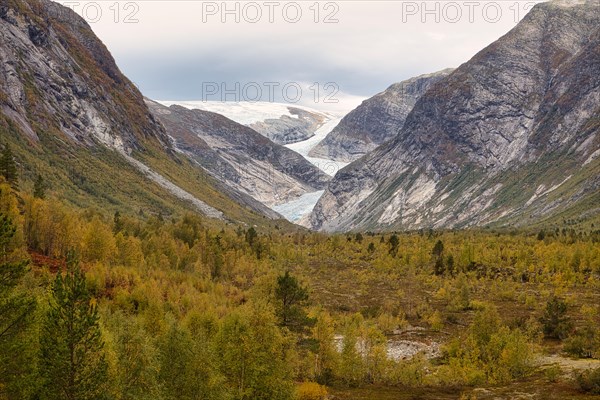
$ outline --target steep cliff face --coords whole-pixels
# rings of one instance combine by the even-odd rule
[[[174,141],[176,148],[194,160],[218,180],[246,194],[267,205],[272,206],[293,200],[307,193],[323,189],[330,178],[298,154],[280,145],[273,142],[249,127],[239,124],[219,114],[196,109],[192,110],[176,105],[166,107],[151,101],[146,101],[152,111],[163,124]]]
[[[577,217],[581,212],[598,213],[600,178],[599,152],[600,108],[600,6],[596,1],[568,2],[555,1],[536,5],[517,27],[445,78],[433,84],[417,102],[396,138],[340,172],[330,184],[311,216],[313,228],[328,230],[357,229],[380,229],[530,224],[560,215]]]
[[[403,126],[407,116],[411,112],[417,101],[429,88],[433,84],[451,73],[453,69],[447,69],[436,73],[424,75],[394,84],[384,91],[366,100],[358,107],[345,116],[338,125],[322,142],[311,151],[310,156],[320,158],[332,159],[338,161],[349,162],[354,161],[373,150],[380,145],[394,138]]]
[[[0,8],[0,101],[0,110],[15,121],[32,139],[37,140],[37,131],[41,129],[59,132],[71,139],[88,146],[99,143],[128,151],[144,149],[144,141],[153,141],[161,145],[169,145],[164,131],[144,106],[141,94],[129,80],[121,74],[111,55],[99,39],[95,36],[86,22],[71,10],[47,0],[7,0]]]
[[[10,145],[13,149],[24,181],[32,181],[40,173],[59,195],[80,206],[92,206],[130,212],[169,213],[195,211],[210,217],[255,223],[263,221],[265,217],[276,219],[281,217],[247,195],[221,183],[175,150],[163,126],[150,112],[140,92],[119,70],[112,56],[85,21],[70,9],[48,0],[5,0],[0,3],[0,143]]]

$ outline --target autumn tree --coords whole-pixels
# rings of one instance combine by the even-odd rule
[[[450,309],[456,311],[465,311],[471,309],[471,289],[466,275],[461,273],[458,277],[455,283],[456,285],[451,301],[449,305]]]
[[[286,342],[276,324],[275,317],[271,311],[261,305],[254,304],[244,308],[225,317],[215,343],[219,356],[220,368],[227,381],[227,385],[232,389],[234,400],[287,400],[292,398],[292,383],[288,363],[285,356]]]
[[[372,384],[379,384],[383,382],[383,377],[385,373],[387,358],[387,340],[384,334],[374,325],[366,325],[362,327],[360,340],[363,359],[365,370],[365,376],[368,382]]]
[[[327,390],[325,387],[313,382],[306,382],[297,387],[296,393],[296,400],[325,400],[329,398]]]
[[[312,330],[313,337],[317,344],[316,355],[315,370],[317,381],[322,384],[331,384],[339,360],[339,356],[334,344],[334,330],[333,321],[330,315],[324,311],[319,311],[316,317],[316,323]]]
[[[42,398],[49,400],[99,400],[105,395],[107,387],[107,364],[104,351],[104,345],[99,324],[98,310],[87,289],[85,277],[75,256],[71,253],[67,261],[68,266],[66,274],[58,273],[51,287],[51,296],[49,310],[44,321],[40,339],[40,370],[43,380]]]
[[[84,233],[82,243],[85,260],[92,261],[106,262],[112,258],[116,252],[116,246],[114,236],[111,228],[97,217],[96,217],[88,224],[87,231]]]
[[[156,347],[153,340],[143,328],[140,323],[120,312],[118,312],[109,317],[110,328],[112,339],[110,346],[113,352],[115,361],[115,369],[112,373],[111,391],[118,393],[119,400],[153,400],[162,399],[161,388],[158,379],[159,364]]]
[[[351,318],[351,321],[347,322],[343,334],[344,334],[340,356],[340,360],[336,374],[347,386],[356,387],[362,383],[365,375],[365,366],[363,358],[359,350],[359,339],[358,332],[364,321],[361,315],[357,314]]]
[[[457,339],[450,342],[446,349],[446,354],[448,366],[442,368],[443,374],[450,370],[456,377],[461,376],[467,384],[475,384],[480,383],[484,380],[490,383],[506,383],[514,379],[524,377],[531,370],[532,352],[528,337],[518,329],[511,329],[503,324],[496,308],[492,306],[486,306],[475,314],[474,320],[469,329],[467,338],[463,341]]]
[[[159,355],[160,363],[159,376],[167,400],[219,400],[229,398],[228,391],[224,386],[224,379],[217,369],[210,354],[205,340],[195,340],[187,329],[180,327],[176,321],[171,321],[170,326],[159,344]]]

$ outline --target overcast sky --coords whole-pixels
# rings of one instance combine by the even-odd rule
[[[299,103],[323,109],[327,94],[340,101],[339,108],[352,107],[361,99],[382,91],[391,84],[413,76],[458,66],[514,27],[536,1],[320,1],[287,1],[225,2],[148,0],[144,1],[105,1],[63,1],[87,19],[95,32],[111,51],[121,69],[148,97],[161,100],[253,100],[260,89],[262,100],[298,99],[297,87],[303,87]]]

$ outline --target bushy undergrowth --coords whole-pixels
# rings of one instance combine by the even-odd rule
[[[98,313],[97,330],[93,317],[86,325],[103,344],[94,348],[106,359],[106,379],[102,395],[108,399],[305,399],[318,399],[326,395],[321,385],[358,387],[367,385],[417,387],[504,384],[524,378],[532,371],[535,352],[548,325],[556,327],[573,320],[566,332],[566,349],[577,355],[597,357],[597,310],[590,306],[582,307],[599,287],[600,253],[593,235],[547,234],[539,241],[536,235],[475,232],[419,232],[400,234],[323,235],[305,232],[215,224],[195,215],[166,219],[158,215],[141,217],[92,209],[77,209],[56,198],[50,190],[43,199],[0,183],[0,212],[6,222],[2,245],[2,271],[14,271],[7,266],[25,261],[30,266],[1,293],[0,306],[18,298],[36,307],[21,309],[26,315],[9,340],[0,336],[0,356],[14,372],[0,375],[0,396],[7,399],[52,398],[43,388],[50,376],[40,373],[40,335],[50,309],[56,306],[57,271],[67,271],[66,256],[77,254],[85,279],[85,292],[79,294]],[[444,345],[442,355],[432,360],[422,355],[396,360],[388,358],[388,341],[418,326],[427,335],[426,342],[437,341]],[[581,386],[594,388],[595,375],[590,373],[577,378]],[[578,296],[569,295],[576,286]]]

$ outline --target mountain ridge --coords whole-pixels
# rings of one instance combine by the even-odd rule
[[[598,138],[600,101],[598,76],[600,11],[598,5],[589,2],[568,7],[552,3],[537,4],[514,29],[484,49],[445,78],[433,84],[417,102],[397,137],[344,169],[332,181],[310,216],[312,228],[324,230],[445,228],[494,225],[516,225],[544,220],[571,208],[582,198],[598,198],[597,183],[598,160],[592,157],[600,147]],[[557,196],[561,191],[556,189],[549,195],[532,199],[537,190],[566,185],[565,179],[569,174],[574,179],[587,178],[570,192]],[[540,162],[546,169],[545,173],[538,170]],[[532,186],[519,186],[525,180]]]
[[[418,100],[431,85],[449,74],[454,70],[449,68],[438,72],[420,75],[389,86],[386,90],[364,101],[356,108],[346,115],[328,136],[310,152],[310,156],[320,158],[330,158],[337,161],[347,162],[356,160],[389,140],[393,139],[402,127],[408,115]]]
[[[307,193],[323,189],[330,178],[298,154],[274,142],[247,126],[239,124],[220,114],[198,109],[191,110],[177,105],[166,107],[149,100],[145,100],[152,112],[163,124],[174,141],[175,147],[200,165],[216,179],[233,187],[237,190],[247,194],[264,204],[271,206],[281,204],[297,198]]]
[[[0,7],[0,131],[2,144],[10,145],[21,168],[21,176],[26,186],[32,184],[37,175],[43,175],[54,193],[77,205],[133,213],[165,214],[198,212],[210,217],[238,223],[267,224],[282,217],[245,194],[226,187],[175,150],[163,126],[150,112],[139,90],[120,71],[108,49],[95,35],[86,21],[70,9],[48,0],[6,0]]]

